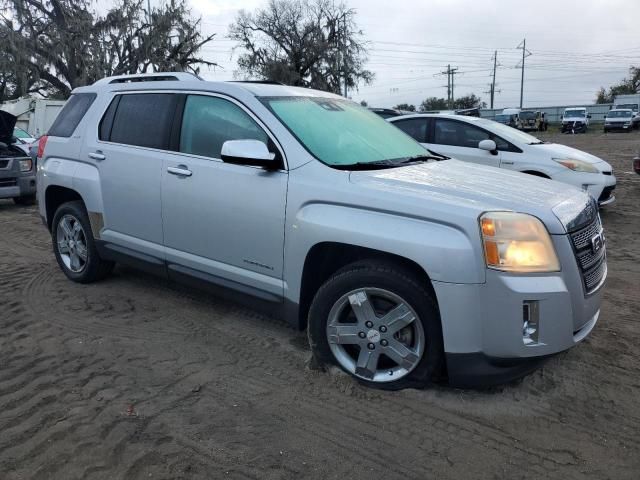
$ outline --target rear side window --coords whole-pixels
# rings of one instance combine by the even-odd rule
[[[95,99],[97,95],[94,93],[78,93],[71,96],[49,130],[48,135],[60,137],[70,137],[73,133]]]
[[[100,139],[130,145],[161,149],[167,149],[169,145],[172,121],[174,114],[177,98],[176,94],[160,93],[152,93],[148,94],[127,94],[116,97],[105,114],[100,126]],[[111,123],[110,133],[105,126]],[[109,115],[113,115],[112,123]],[[118,101],[117,105],[113,104]]]

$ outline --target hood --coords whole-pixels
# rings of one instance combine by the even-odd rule
[[[0,142],[7,144],[12,143],[13,133],[17,119],[17,117],[5,111],[0,110]]]
[[[412,166],[381,170],[351,172],[350,181],[355,184],[380,191],[385,195],[403,195],[424,202],[426,208],[437,203],[439,207],[443,205],[450,209],[471,209],[476,217],[487,211],[515,211],[534,215],[543,221],[551,234],[565,234],[575,219],[590,202],[589,195],[576,188],[569,185],[516,172],[464,162],[453,159],[439,162],[430,162]],[[554,213],[553,208],[561,210],[561,215]]]
[[[529,148],[534,148],[538,151],[546,152],[550,158],[569,158],[584,161],[591,164],[603,163],[602,167],[609,166],[605,161],[600,158],[586,152],[564,145],[552,143],[544,143],[546,144],[533,145]]]
[[[587,118],[583,116],[563,116],[562,121],[565,122],[575,122],[577,121],[586,122]]]

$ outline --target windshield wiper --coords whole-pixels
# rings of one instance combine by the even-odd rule
[[[538,145],[546,143],[547,142],[542,141],[539,141],[535,142],[531,142],[527,144],[529,145]]]
[[[424,161],[433,160],[437,161],[441,161],[450,159],[450,157],[428,150],[429,154],[422,154],[416,155],[409,157],[404,158],[396,162],[402,164]]]
[[[367,162],[357,162],[349,164],[330,165],[334,168],[341,170],[378,170],[392,168],[399,166],[397,163],[387,160],[379,160],[381,161]]]

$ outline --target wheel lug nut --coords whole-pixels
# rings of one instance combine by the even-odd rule
[[[366,336],[365,332],[359,332],[358,336],[361,338],[365,338]]]
[[[386,339],[382,339],[380,343],[381,343],[382,346],[386,346],[388,345],[388,341]]]
[[[365,324],[367,328],[371,328],[373,327],[373,323],[371,321],[367,321]]]
[[[369,343],[368,345],[368,349],[371,350],[375,349],[375,345],[373,343]]]
[[[380,332],[385,333],[387,331],[387,327],[385,326],[381,326],[380,328]]]

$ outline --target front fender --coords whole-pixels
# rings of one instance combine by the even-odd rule
[[[287,298],[295,302],[299,298],[300,283],[307,254],[318,243],[333,242],[374,249],[409,259],[421,266],[433,280],[443,282],[466,283],[484,283],[485,271],[479,239],[474,243],[464,231],[445,224],[377,211],[324,203],[311,203],[302,207],[288,227],[285,263],[285,278],[291,280],[287,285]]]

